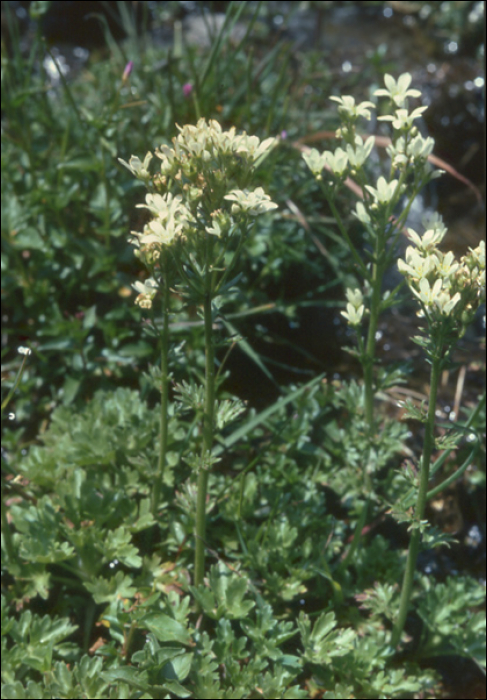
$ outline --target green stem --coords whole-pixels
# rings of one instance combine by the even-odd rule
[[[365,351],[365,355],[363,361],[364,383],[364,408],[365,416],[370,436],[373,430],[375,385],[374,384],[374,363],[377,331],[381,304],[382,270],[378,264],[374,262],[372,277],[372,294],[370,308],[370,316]]]
[[[203,442],[201,464],[197,484],[196,527],[195,560],[194,585],[198,586],[203,582],[205,565],[205,537],[206,515],[206,499],[213,435],[214,410],[215,398],[214,349],[212,326],[212,299],[213,295],[212,284],[212,273],[207,269],[206,273],[204,306],[205,348],[205,400],[203,422]]]
[[[83,628],[83,651],[87,654],[90,647],[90,643],[95,617],[96,609],[96,605],[94,600],[90,598],[87,603],[84,610]]]
[[[405,623],[412,591],[416,563],[420,545],[421,535],[419,524],[423,517],[427,499],[430,463],[434,445],[435,414],[437,393],[442,364],[441,353],[437,352],[432,359],[432,363],[430,379],[430,391],[429,406],[425,428],[423,451],[420,466],[420,478],[415,513],[416,526],[412,533],[407,558],[402,588],[398,617],[392,632],[391,645],[395,648],[399,643]]]
[[[160,418],[160,442],[157,472],[152,492],[151,505],[151,512],[154,517],[156,514],[160,498],[166,459],[168,432],[168,403],[169,381],[168,359],[169,347],[169,307],[170,283],[167,268],[167,258],[163,263],[163,287],[162,291],[163,315],[163,326],[161,334],[161,395]]]
[[[456,424],[466,433],[470,427],[474,423],[485,406],[486,400],[486,392],[485,389],[475,409],[470,414],[465,424]],[[431,476],[433,476],[445,463],[453,450],[449,449],[444,451],[442,455],[436,459],[433,465],[431,465]],[[401,501],[401,507],[408,508],[413,499],[414,489],[410,488]],[[428,500],[439,492],[439,488],[437,486],[428,493]],[[456,479],[462,473],[465,466],[465,464],[454,473]],[[450,482],[450,477],[440,485],[443,490]],[[475,453],[478,447],[475,447],[467,461],[469,463],[471,458]]]

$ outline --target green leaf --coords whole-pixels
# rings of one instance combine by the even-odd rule
[[[185,645],[190,645],[192,641],[191,633],[184,625],[165,614],[161,613],[155,613],[144,616],[139,622],[154,634],[158,641],[163,642],[172,642],[176,641]]]
[[[133,598],[137,592],[137,588],[133,586],[133,582],[129,575],[124,574],[122,571],[118,571],[115,576],[108,579],[100,577],[93,582],[84,581],[84,585],[89,592],[92,593],[94,601],[98,604],[106,603],[125,598]]]
[[[72,403],[75,399],[81,385],[81,379],[70,376],[67,376],[64,382],[62,393],[63,404],[68,405]]]
[[[251,609],[255,606],[255,601],[243,600],[248,590],[248,580],[244,576],[230,571],[223,563],[219,562],[218,565],[213,565],[210,570],[210,590],[201,585],[197,588],[189,587],[207,614],[214,619],[220,619],[225,616],[229,619],[241,619],[246,617]]]
[[[131,687],[139,690],[145,692],[149,686],[148,681],[148,676],[147,672],[140,672],[137,668],[126,666],[108,670],[102,672],[101,675],[106,681],[113,684],[114,683],[122,681]]]
[[[403,419],[410,419],[417,420],[424,423],[427,421],[427,412],[425,408],[426,401],[422,401],[420,409],[415,405],[411,399],[407,399],[402,405],[404,409]]]
[[[27,684],[26,688],[19,682],[2,684],[1,689],[1,694],[2,700],[51,700],[53,696],[49,690],[44,689],[41,685],[30,680]]]
[[[97,321],[96,309],[96,305],[93,305],[85,311],[83,319],[83,328],[87,330],[93,328]]]
[[[23,250],[36,250],[45,251],[47,247],[46,243],[41,236],[37,229],[30,227],[26,227],[19,231],[12,239],[13,246],[18,249]]]
[[[322,613],[316,621],[312,629],[308,615],[301,613],[298,620],[298,627],[301,633],[303,643],[305,650],[304,658],[313,663],[323,664],[330,663],[331,658],[343,656],[349,653],[353,650],[356,633],[354,629],[334,630],[337,624],[334,612],[327,613]]]
[[[229,423],[235,420],[246,408],[242,401],[233,399],[226,399],[217,403],[216,413],[216,417],[215,417],[217,429],[221,430]]]

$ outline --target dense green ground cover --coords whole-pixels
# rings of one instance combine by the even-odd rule
[[[297,140],[317,131],[333,132],[339,124],[336,108],[326,97],[347,93],[366,100],[383,81],[380,60],[372,60],[342,86],[333,82],[321,52],[293,53],[285,40],[271,42],[263,21],[265,7],[234,2],[209,49],[186,46],[178,35],[168,50],[135,31],[127,15],[128,38],[118,45],[107,35],[108,48],[95,55],[76,77],[65,79],[55,55],[37,34],[25,53],[10,16],[11,50],[2,49],[2,338],[2,376],[4,395],[13,387],[20,363],[19,344],[32,350],[2,424],[2,698],[154,697],[233,698],[394,698],[438,696],[439,679],[433,659],[452,654],[485,668],[485,588],[473,576],[417,574],[406,632],[398,651],[390,645],[390,631],[396,619],[408,534],[388,514],[407,489],[416,487],[414,470],[399,469],[406,456],[414,460],[421,452],[421,427],[387,414],[376,401],[378,430],[371,444],[360,382],[323,375],[341,337],[351,342],[339,312],[356,275],[348,247],[302,157]],[[166,468],[157,512],[150,507],[159,447],[159,319],[136,307],[131,283],[144,278],[128,234],[144,226],[143,189],[116,159],[143,154],[177,135],[176,124],[195,123],[202,116],[279,143],[255,174],[255,184],[263,186],[279,209],[262,216],[242,253],[239,279],[215,328],[220,398],[229,398],[233,355],[246,362],[256,387],[238,386],[249,405],[237,421],[219,430],[208,494],[205,585],[193,586],[196,479],[192,454],[199,449],[198,405],[192,412],[177,393],[171,393]],[[203,381],[205,332],[195,306],[176,293],[171,298],[171,385]],[[486,398],[458,417],[466,436],[444,467],[443,479],[468,460],[463,484],[473,501],[486,476],[481,438]],[[311,357],[299,342],[299,323],[311,308],[329,327],[323,334],[331,349]],[[360,250],[364,233],[358,219],[344,215],[350,238]],[[343,214],[355,206],[355,196],[345,188],[336,193],[335,205]],[[446,546],[447,535],[431,527],[424,552]],[[397,367],[387,367],[381,389],[398,380]],[[232,23],[244,20],[249,33],[231,38]],[[278,328],[298,327],[291,341]],[[371,178],[380,173],[381,157],[372,163]]]

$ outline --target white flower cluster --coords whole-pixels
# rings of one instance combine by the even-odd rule
[[[207,234],[221,240],[237,231],[244,232],[249,229],[251,218],[278,208],[260,186],[253,190],[245,187],[253,168],[267,155],[277,142],[276,138],[260,139],[245,132],[237,134],[234,126],[225,132],[217,121],[201,119],[194,125],[177,126],[179,133],[172,141],[172,146],[162,145],[155,153],[161,162],[160,172],[153,175],[148,171],[154,154],[148,152],[143,160],[134,155],[127,161],[119,159],[136,177],[144,182],[149,190],[144,203],[137,206],[148,210],[152,217],[141,232],[132,231],[132,242],[136,247],[136,255],[150,270],[151,276],[145,283],[137,282],[133,285],[138,293],[136,303],[145,308],[150,308],[158,288],[156,271],[163,247],[169,247],[174,252],[174,242],[183,242],[187,257],[198,258],[198,241]]]
[[[421,137],[413,123],[427,109],[424,105],[409,112],[407,104],[409,97],[417,98],[421,95],[420,91],[408,88],[412,79],[410,73],[405,73],[396,80],[389,74],[384,75],[385,88],[377,89],[373,95],[388,97],[393,105],[393,114],[379,116],[377,120],[390,121],[395,132],[393,143],[386,148],[391,159],[393,168],[401,171],[409,164],[414,163],[421,164],[429,175],[433,174],[431,168],[426,166],[426,161],[434,146],[434,139]],[[355,124],[359,118],[370,120],[375,104],[369,100],[356,104],[354,96],[346,95],[339,97],[333,95],[330,99],[338,103],[338,109],[343,125],[337,130],[336,137],[343,137],[347,142],[345,148],[339,147],[334,152],[328,151],[321,153],[314,148],[303,153],[303,157],[316,179],[322,179],[322,172],[324,168],[330,171],[338,178],[343,180],[347,175],[354,175],[356,170],[362,167],[371,153],[374,143],[374,137],[370,136],[364,143],[363,139],[355,133]],[[386,193],[390,198],[395,188],[391,186],[387,189],[378,183],[376,201],[386,204]],[[440,175],[442,171],[436,171],[435,176]]]
[[[171,245],[177,237],[183,235],[194,220],[190,211],[185,205],[180,195],[173,196],[170,192],[164,195],[148,193],[146,197],[146,204],[135,205],[140,208],[145,208],[149,210],[154,218],[145,225],[142,232],[131,231],[133,237],[131,241],[137,248],[136,255],[143,262],[150,267],[159,259],[162,246]]]
[[[253,164],[277,144],[277,139],[272,137],[261,142],[257,136],[250,136],[245,133],[237,134],[234,126],[229,131],[223,131],[221,125],[214,119],[207,122],[202,117],[195,125],[176,126],[180,133],[173,140],[173,148],[163,144],[154,154],[162,161],[161,168],[162,177],[170,177],[175,175],[182,169],[183,174],[187,174],[187,166],[196,158],[208,162],[217,160],[226,155],[237,156],[249,164]]]
[[[485,244],[483,240],[476,249],[472,249],[457,262],[452,252],[442,253],[437,247],[444,237],[446,230],[440,216],[424,221],[427,227],[425,233],[421,236],[411,229],[408,230],[409,239],[416,245],[407,247],[404,260],[398,259],[398,269],[405,276],[409,286],[421,305],[418,316],[426,316],[434,323],[449,317],[457,323],[460,334],[471,320],[480,303],[485,299]]]

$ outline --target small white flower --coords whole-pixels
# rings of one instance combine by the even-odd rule
[[[261,142],[257,136],[249,136],[244,134],[241,139],[235,153],[248,155],[250,160],[254,162],[275,146],[279,140],[273,137],[268,138]]]
[[[369,215],[362,202],[358,202],[356,205],[356,210],[352,212],[355,217],[364,224],[370,224],[371,220]]]
[[[316,148],[312,148],[309,152],[301,154],[303,158],[313,174],[318,177],[321,173],[326,163],[326,157],[324,153],[320,154]]]
[[[26,356],[29,356],[31,353],[31,349],[27,347],[21,346],[19,346],[17,350],[19,354]]]
[[[161,148],[161,155],[157,154],[163,161],[163,169],[168,171],[173,167],[174,158],[179,161],[185,156],[202,158],[206,161],[223,154],[229,154],[234,153],[252,163],[260,159],[272,148],[277,144],[278,140],[273,137],[268,138],[261,142],[257,136],[250,136],[244,133],[237,135],[234,127],[227,131],[223,131],[221,125],[214,119],[207,122],[204,118],[200,118],[196,125],[186,125],[182,127],[176,125],[180,133],[173,141],[174,149]]]
[[[434,147],[434,139],[428,136],[425,140],[419,133],[409,144],[407,149],[407,153],[414,159],[427,159],[432,152]]]
[[[224,196],[224,199],[235,202],[232,208],[232,213],[237,213],[243,211],[255,216],[277,208],[278,205],[271,201],[270,197],[264,191],[262,187],[258,187],[252,192],[245,190],[240,190],[236,189]]]
[[[423,253],[427,253],[435,249],[444,237],[446,231],[438,227],[429,229],[421,236],[412,229],[408,228],[408,237]]]
[[[180,214],[186,217],[190,216],[189,212],[183,203],[180,195],[173,196],[170,192],[164,195],[147,193],[146,198],[146,204],[141,204],[135,205],[139,208],[146,208],[155,216],[162,221],[166,221],[171,219]]]
[[[445,255],[436,256],[435,267],[435,273],[441,277],[448,281],[452,280],[455,276],[457,271],[460,267],[459,263],[455,261],[454,254],[451,250]]]
[[[369,192],[377,203],[388,204],[392,199],[396,191],[398,184],[398,180],[393,180],[389,182],[382,176],[377,179],[377,188],[367,185],[365,187]]]
[[[210,235],[214,235],[220,238],[228,233],[230,229],[231,225],[231,219],[228,214],[220,209],[219,209],[211,213],[212,225],[210,226],[206,226],[205,229]]]
[[[221,227],[219,222],[215,219],[212,226],[206,226],[205,229],[207,233],[217,236],[219,238],[221,238],[223,233],[224,233]]]
[[[406,261],[399,259],[398,262],[398,268],[401,273],[406,275],[413,280],[418,280],[430,274],[435,267],[435,263],[432,256],[423,257],[415,248],[409,246],[406,251]]]
[[[131,285],[138,293],[135,303],[143,308],[150,309],[152,305],[152,301],[156,294],[158,287],[158,283],[152,278],[148,278],[145,283],[137,281]]]
[[[358,326],[361,322],[364,314],[365,309],[363,305],[357,308],[349,302],[346,306],[346,311],[342,311],[341,315],[346,319],[350,326],[354,327]]]
[[[417,107],[412,113],[409,113],[407,109],[396,109],[395,116],[389,115],[379,116],[377,120],[386,121],[391,121],[394,129],[399,130],[406,130],[411,128],[414,120],[420,117],[423,112],[427,109],[427,106]]]
[[[334,174],[338,176],[342,176],[346,171],[348,167],[348,154],[340,147],[335,150],[335,152],[327,151],[324,152],[325,161],[329,168]]]
[[[435,304],[440,313],[445,316],[449,315],[460,300],[461,296],[459,292],[455,293],[453,297],[450,297],[450,294],[446,291],[442,291],[435,299]]]
[[[351,144],[347,144],[347,152],[350,165],[354,168],[361,168],[370,154],[375,142],[375,136],[370,136],[365,142],[358,136],[354,148]]]
[[[343,96],[333,96],[329,98],[339,104],[338,109],[339,113],[354,119],[361,117],[365,118],[367,120],[371,120],[371,109],[375,109],[375,105],[369,101],[365,101],[356,105],[354,96],[347,95]]]
[[[143,245],[151,244],[162,245],[169,245],[174,242],[175,238],[183,232],[183,223],[177,223],[172,217],[169,220],[164,223],[156,219],[148,223],[144,232],[139,238],[140,243]]]
[[[346,291],[346,295],[349,303],[356,309],[363,305],[363,295],[359,287],[353,290],[349,288]]]
[[[142,180],[148,180],[151,176],[148,170],[149,164],[153,156],[151,152],[147,152],[143,162],[136,156],[131,156],[128,163],[122,159],[118,158],[119,162],[120,162],[127,168],[138,178]]]
[[[386,89],[382,88],[378,89],[374,92],[374,95],[379,96],[384,96],[390,98],[398,107],[402,107],[405,104],[407,97],[417,98],[421,96],[421,91],[414,89],[408,89],[412,79],[411,75],[409,73],[405,73],[398,77],[397,81],[389,74],[384,75],[384,81]]]
[[[424,277],[419,280],[419,289],[411,288],[414,295],[415,294],[425,307],[430,308],[436,306],[436,300],[442,290],[442,279],[437,279],[432,287],[427,279]]]
[[[161,174],[166,176],[171,174],[177,166],[177,162],[175,150],[164,144],[155,150],[155,155],[162,161],[161,166]]]

